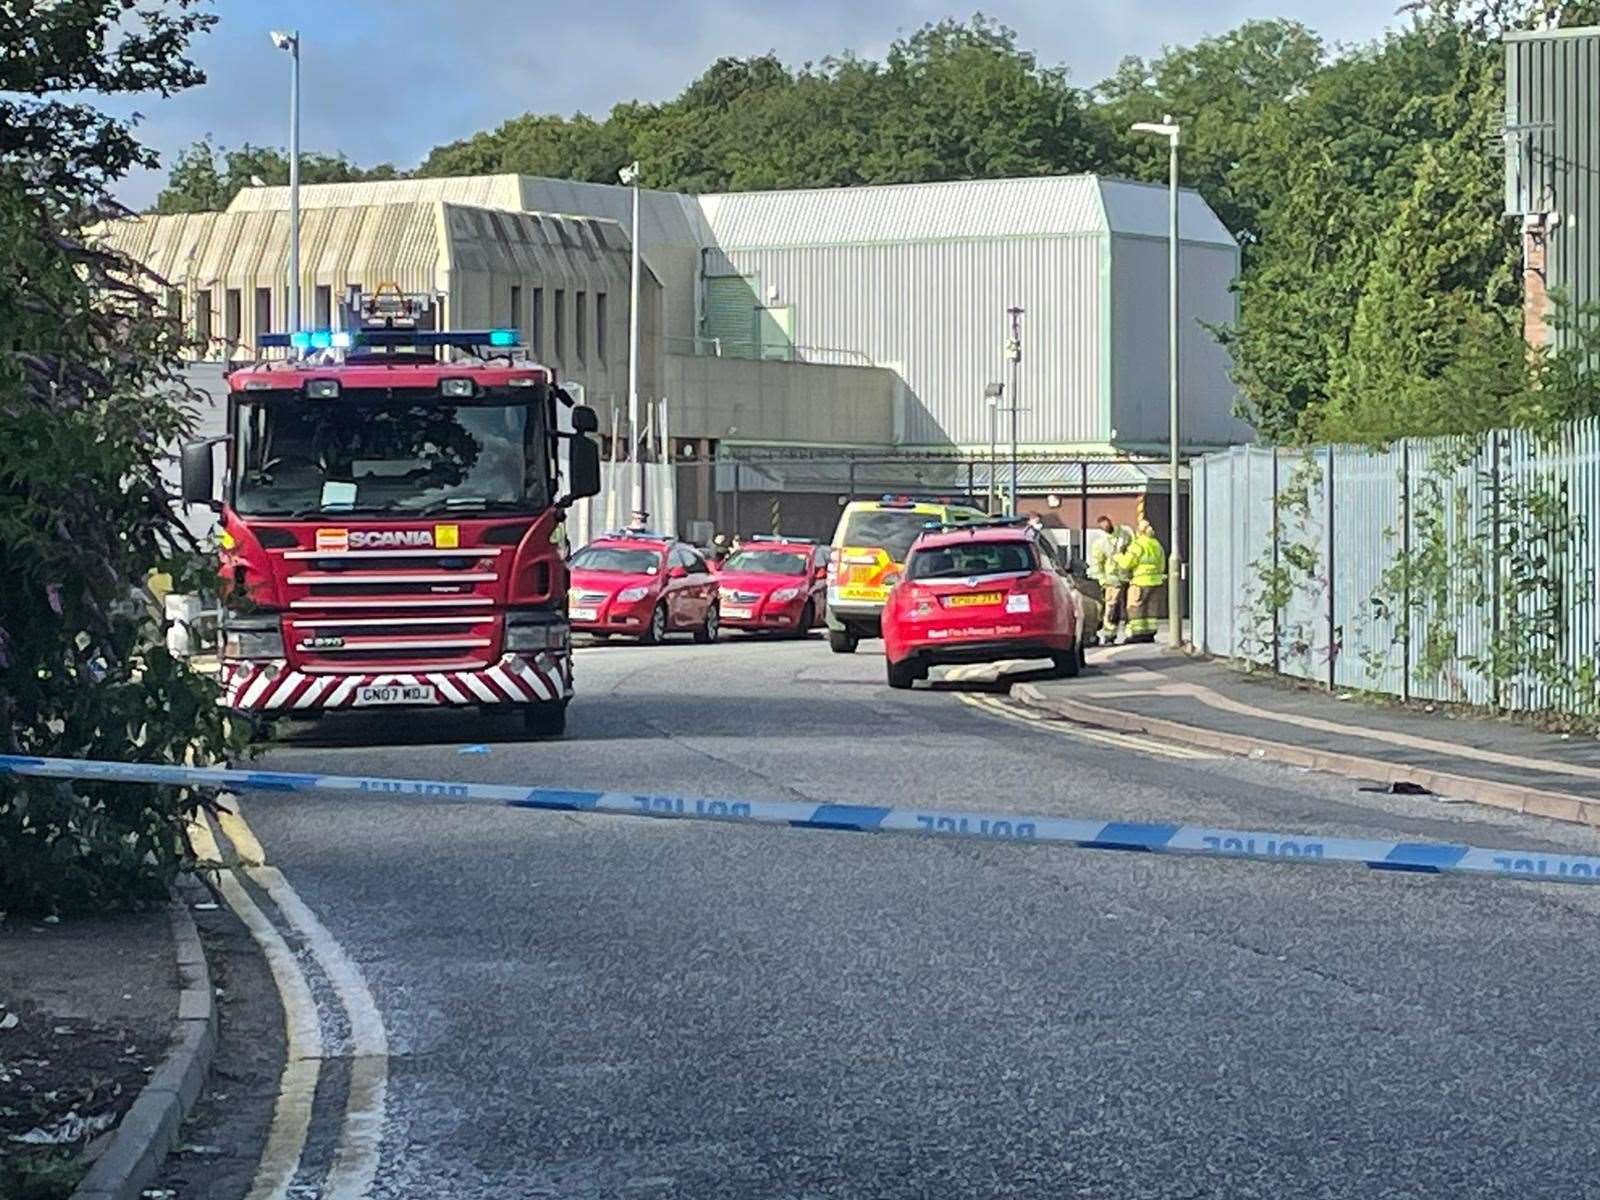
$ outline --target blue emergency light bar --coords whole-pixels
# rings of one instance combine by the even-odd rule
[[[510,348],[519,344],[517,331],[510,329],[439,331],[424,331],[390,328],[379,329],[298,331],[294,333],[266,333],[259,336],[258,343],[259,348],[280,348],[307,351],[333,348],[346,349],[361,347],[412,347],[425,348],[445,346],[461,348]]]

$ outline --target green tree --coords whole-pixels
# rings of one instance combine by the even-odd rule
[[[1099,114],[1109,127],[1112,169],[1140,179],[1165,183],[1169,163],[1164,144],[1128,133],[1132,122],[1159,120],[1163,114],[1172,114],[1182,125],[1182,178],[1185,185],[1197,188],[1248,250],[1259,238],[1259,213],[1274,197],[1256,193],[1241,166],[1252,153],[1260,120],[1301,95],[1323,68],[1325,51],[1321,39],[1301,24],[1286,20],[1257,20],[1188,47],[1168,48],[1156,59],[1126,58],[1113,76],[1095,88]]]
[[[222,171],[218,169],[216,151],[209,139],[204,139],[177,153],[169,173],[166,185],[158,195],[154,207],[157,213],[216,211],[226,208],[232,196]]]
[[[1440,101],[1460,110],[1455,130],[1446,140],[1422,146],[1412,183],[1379,237],[1355,307],[1345,351],[1331,362],[1325,404],[1304,414],[1303,431],[1318,439],[1385,443],[1400,436],[1476,432],[1512,422],[1528,381],[1526,348],[1521,338],[1516,233],[1503,214],[1502,164],[1485,134],[1504,105],[1501,77],[1481,56],[1465,58],[1460,92]]]
[[[286,153],[275,148],[261,147],[246,143],[235,149],[219,153],[208,137],[197,142],[177,155],[166,186],[158,195],[154,208],[158,213],[214,211],[226,208],[236,194],[258,179],[265,185],[285,185],[289,179],[289,165]],[[341,154],[301,153],[301,181],[308,184],[350,182],[399,178],[401,174],[391,163],[362,168]]]
[[[1499,164],[1485,102],[1500,69],[1500,48],[1453,24],[1433,19],[1342,57],[1317,74],[1298,97],[1263,113],[1252,147],[1235,172],[1239,188],[1266,201],[1259,210],[1259,244],[1240,283],[1240,321],[1220,334],[1232,354],[1244,415],[1269,439],[1286,439],[1318,426],[1318,413],[1328,402],[1335,369],[1350,360],[1358,310],[1370,287],[1397,289],[1411,259],[1430,257],[1441,281],[1489,303],[1508,231],[1492,198]],[[1442,326],[1457,326],[1461,304],[1429,303],[1409,327],[1414,335],[1435,311]],[[1390,237],[1388,262],[1373,275],[1374,264],[1408,201],[1413,207],[1406,245]],[[1454,219],[1438,227],[1421,218],[1428,205],[1448,206],[1453,187],[1465,189]],[[1416,196],[1418,181],[1430,156],[1439,160],[1429,171],[1470,170],[1471,179],[1443,179]],[[1367,332],[1379,338],[1378,300],[1368,301]],[[1471,230],[1468,247],[1451,242]]]
[[[180,331],[158,302],[160,281],[84,239],[80,231],[118,210],[105,191],[128,167],[154,161],[123,124],[94,107],[97,94],[170,93],[202,80],[185,55],[188,42],[211,22],[183,1],[136,11],[115,0],[6,5],[0,23],[9,50],[0,63],[0,263],[0,620],[0,738],[7,753],[164,762],[207,761],[227,746],[212,684],[168,656],[143,583],[152,569],[163,566],[185,581],[204,569],[174,512],[156,463],[190,423],[176,371]],[[0,911],[82,911],[162,901],[181,860],[183,810],[197,799],[186,791],[72,782],[54,783],[3,776],[0,787]]]
[[[893,44],[882,64],[847,55],[791,70],[773,55],[719,59],[677,97],[661,104],[620,103],[603,123],[585,117],[526,114],[485,133],[434,149],[417,172],[423,176],[508,171],[611,182],[620,166],[637,156],[649,185],[691,192],[903,182],[1057,173],[1093,169],[1103,158],[1102,128],[1081,91],[1070,86],[1062,69],[1041,66],[1033,55],[1019,48],[1013,31],[980,16],[969,21],[932,24]]]
[[[616,182],[617,171],[629,160],[613,129],[579,113],[570,120],[554,114],[529,114],[507,121],[494,131],[475,134],[470,138],[434,148],[414,174],[420,177],[429,177],[509,172],[596,182]]]

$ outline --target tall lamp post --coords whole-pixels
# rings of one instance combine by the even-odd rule
[[[288,329],[291,334],[300,331],[300,212],[299,179],[300,154],[299,149],[300,125],[300,43],[298,31],[272,31],[270,35],[275,47],[290,54],[291,63],[289,161],[289,189],[290,255],[288,289]]]
[[[646,511],[644,470],[639,435],[639,300],[640,278],[639,217],[639,163],[635,160],[620,170],[619,181],[631,189],[631,234],[629,396],[630,460],[633,480],[634,512],[641,513]]]
[[[1016,516],[1019,510],[1018,483],[1019,426],[1018,379],[1022,351],[1021,346],[1021,319],[1024,312],[1022,308],[1013,306],[1006,310],[1010,323],[1005,347],[1006,357],[1010,365],[1011,462],[1008,515]]]
[[[1004,391],[1004,384],[1000,382],[989,382],[984,389],[984,397],[988,409],[990,444],[987,511],[994,514],[996,507],[998,415]]]
[[[1183,561],[1179,546],[1179,323],[1179,229],[1178,206],[1180,127],[1168,113],[1160,123],[1134,123],[1132,132],[1166,137],[1169,147],[1169,452],[1169,541],[1168,574],[1169,641],[1175,648],[1182,645],[1181,580]]]

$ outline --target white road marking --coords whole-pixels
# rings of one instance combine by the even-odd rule
[[[997,716],[1042,730],[1077,739],[1182,760],[1213,760],[1222,756],[1194,749],[1169,744],[1140,736],[1090,729],[1057,721],[1037,713],[1014,708],[997,697],[962,693],[958,696],[964,703]]]

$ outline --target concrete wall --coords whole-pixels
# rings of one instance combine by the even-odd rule
[[[1112,237],[1111,262],[1111,439],[1113,445],[1128,449],[1165,447],[1169,431],[1168,326],[1168,245],[1166,239],[1118,234]],[[1233,248],[1180,242],[1179,381],[1182,443],[1191,446],[1223,446],[1252,440],[1251,428],[1231,414],[1235,398],[1229,355],[1205,325],[1228,325],[1236,319],[1236,302],[1229,288],[1238,271],[1238,252]]]
[[[842,446],[883,446],[893,442],[896,402],[902,388],[897,373],[885,368],[667,354],[664,361],[671,434],[674,438],[706,438],[744,442],[787,442]]]

